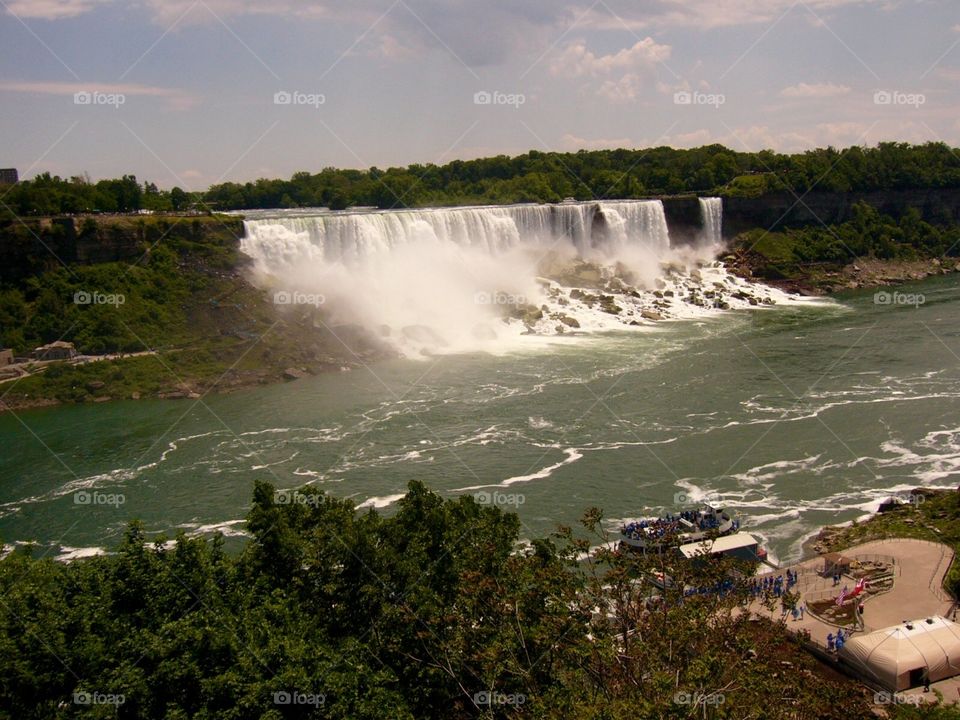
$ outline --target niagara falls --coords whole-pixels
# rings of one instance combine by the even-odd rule
[[[492,720],[707,719],[944,720],[960,715],[960,12],[950,0],[489,0],[282,0],[3,0],[0,172],[0,647],[0,720]]]

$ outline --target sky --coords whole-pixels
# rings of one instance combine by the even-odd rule
[[[280,176],[330,167],[386,167],[527,152],[608,148],[691,147],[718,142],[738,150],[797,151],[820,146],[872,145],[885,140],[960,142],[960,2],[951,0],[285,0],[0,0],[0,167],[17,167],[23,179],[46,171],[66,177],[86,173],[94,179],[131,174],[165,188],[203,189],[214,183]]]

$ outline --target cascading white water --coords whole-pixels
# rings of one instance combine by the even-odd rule
[[[700,197],[699,201],[702,225],[701,242],[707,246],[718,247],[722,242],[722,218],[723,212],[722,199],[715,197]]]
[[[241,249],[253,259],[258,282],[286,298],[303,293],[313,303],[322,295],[327,323],[357,323],[372,329],[406,355],[473,349],[497,350],[530,345],[529,333],[542,336],[643,325],[664,317],[681,317],[733,306],[742,301],[728,298],[716,287],[741,282],[720,270],[705,278],[715,244],[672,249],[662,201],[647,200],[386,211],[254,211],[247,213]],[[719,238],[720,200],[703,200],[707,236]],[[703,271],[686,273],[684,269],[699,266]]]
[[[320,212],[314,215],[252,218],[245,221],[246,235],[242,247],[265,272],[274,273],[285,265],[295,266],[304,261],[317,261],[357,266],[373,256],[420,244],[479,250],[491,255],[504,253],[520,246],[551,245],[559,241],[571,244],[581,255],[597,249],[610,258],[633,245],[659,251],[669,248],[669,236],[662,202],[644,201],[569,203],[563,204],[342,213]],[[600,214],[607,230],[601,234],[594,233],[595,217]]]

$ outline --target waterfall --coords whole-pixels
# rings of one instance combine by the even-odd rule
[[[244,222],[246,234],[241,248],[265,271],[271,272],[305,262],[341,263],[348,266],[358,266],[374,257],[415,245],[435,248],[472,249],[495,257],[520,246],[550,246],[561,242],[570,244],[581,254],[599,251],[610,258],[631,247],[643,247],[655,251],[667,250],[670,245],[663,204],[656,201],[637,201],[568,203],[554,205],[525,205],[386,211],[340,212],[318,211],[312,214],[252,213]]]
[[[719,198],[701,199],[705,237],[698,247],[672,247],[663,204],[660,200],[575,202],[382,211],[362,208],[339,213],[323,209],[250,211],[245,214],[242,250],[253,259],[254,281],[272,292],[275,304],[323,306],[319,319],[330,329],[342,324],[360,325],[406,356],[480,349],[496,353],[529,348],[535,339],[584,332],[640,327],[670,317],[695,317],[718,309],[759,304],[755,291],[711,262],[720,237],[721,207]]]
[[[722,199],[714,197],[705,198],[701,197],[699,201],[702,225],[701,242],[708,246],[719,246],[722,242]]]

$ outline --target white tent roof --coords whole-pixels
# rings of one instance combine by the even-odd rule
[[[716,554],[757,545],[759,544],[758,540],[748,533],[740,532],[710,540],[706,540],[682,545],[678,548],[684,556],[688,558],[706,554]]]
[[[867,677],[894,691],[904,690],[916,684],[910,680],[910,671],[927,670],[931,683],[960,673],[960,626],[941,616],[934,616],[900,624],[849,639],[838,653],[840,657]]]

